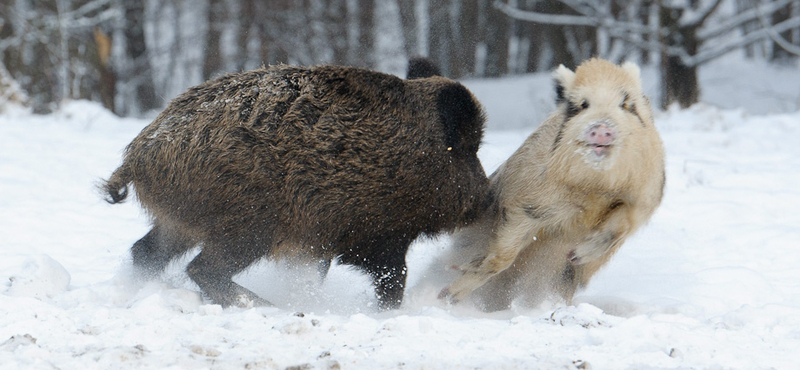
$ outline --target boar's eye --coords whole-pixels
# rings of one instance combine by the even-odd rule
[[[588,101],[584,100],[583,99],[580,106],[581,110],[584,110],[589,108],[589,104]]]

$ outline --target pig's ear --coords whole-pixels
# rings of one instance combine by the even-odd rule
[[[631,77],[638,83],[641,83],[640,70],[640,68],[634,63],[630,62],[626,62],[621,65],[621,68]]]
[[[552,74],[555,82],[556,94],[556,104],[566,101],[567,92],[571,90],[574,82],[575,77],[575,73],[566,67],[562,63]]]

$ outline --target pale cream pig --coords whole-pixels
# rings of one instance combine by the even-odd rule
[[[557,109],[491,177],[490,206],[478,222],[456,233],[454,250],[463,260],[455,265],[461,275],[440,293],[440,297],[451,302],[462,300],[475,291],[475,298],[487,311],[507,308],[517,297],[525,305],[534,305],[551,296],[561,297],[569,303],[577,289],[586,285],[599,268],[604,265],[630,235],[647,222],[661,202],[665,180],[664,150],[655,126],[649,100],[642,92],[639,68],[630,62],[618,66],[602,59],[592,59],[580,65],[574,72],[561,65],[553,74],[556,83]]]

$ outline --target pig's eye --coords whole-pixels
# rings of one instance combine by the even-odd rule
[[[576,104],[571,101],[568,101],[566,114],[567,118],[573,117],[589,107],[589,102],[585,100],[581,100],[580,104]]]
[[[620,105],[620,108],[629,112],[635,114],[635,107],[634,103],[630,101],[629,96],[626,92],[623,97],[623,100]]]

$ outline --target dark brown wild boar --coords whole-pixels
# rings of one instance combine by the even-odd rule
[[[131,247],[134,266],[151,274],[158,274],[173,259],[200,244],[201,252],[188,264],[187,273],[211,300],[222,305],[269,304],[230,279],[262,257],[320,263],[325,270],[332,259],[360,268],[372,277],[381,309],[395,308],[402,302],[406,273],[405,255],[413,239],[467,225],[480,213],[488,181],[476,154],[482,139],[484,120],[481,106],[468,90],[457,82],[440,77],[407,80],[368,70],[331,66],[303,68],[283,65],[223,76],[192,88],[175,100],[127,146],[122,164],[103,186],[113,204],[126,199],[129,183],[152,220],[153,229]]]

